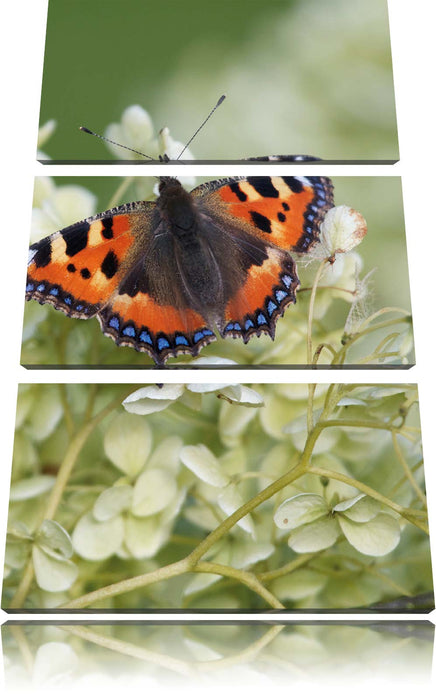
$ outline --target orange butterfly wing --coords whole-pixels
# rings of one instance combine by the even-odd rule
[[[221,334],[225,336],[242,337],[246,343],[253,334],[267,333],[274,338],[276,321],[288,305],[296,302],[296,290],[299,283],[295,262],[289,252],[306,253],[319,238],[319,227],[327,212],[334,204],[332,182],[326,177],[254,177],[244,178],[230,178],[207,183],[195,189],[192,194],[200,198],[200,205],[212,213],[215,220],[220,221],[222,226],[235,232],[235,239],[238,243],[238,229],[241,235],[239,245],[243,249],[246,268],[245,282],[228,302],[225,309],[224,324]],[[250,252],[247,240],[263,248],[264,254],[260,264]]]

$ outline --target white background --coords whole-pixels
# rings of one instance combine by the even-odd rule
[[[420,392],[421,414],[431,530],[433,535],[433,560],[436,554],[436,499],[435,386],[436,234],[436,210],[435,85],[436,3],[432,0],[389,0],[390,23],[401,161],[393,166],[326,166],[327,175],[402,175],[416,349],[417,365],[412,370],[344,371],[246,370],[237,377],[239,381],[291,382],[330,381],[418,382]],[[1,85],[1,197],[2,216],[0,257],[2,305],[0,328],[2,353],[0,395],[1,420],[0,499],[0,570],[2,566],[13,441],[17,384],[21,382],[150,382],[164,379],[161,371],[120,370],[80,371],[26,371],[19,364],[25,277],[34,176],[44,174],[106,174],[106,166],[41,166],[35,160],[47,6],[47,0],[10,0],[1,10],[2,38],[0,43],[2,76]],[[186,166],[185,170],[197,175],[266,174],[265,166]],[[386,687],[370,688],[366,685],[352,688],[353,696],[362,697],[369,692],[382,693],[393,692],[396,697],[410,696],[411,687]],[[187,371],[167,372],[166,382],[204,381],[211,372]],[[141,175],[180,174],[179,167],[143,165]],[[139,174],[138,166],[112,166],[110,175]],[[250,689],[252,697],[262,697],[266,688],[255,687]],[[198,690],[185,688],[179,692],[193,697]],[[177,691],[174,687],[158,691],[161,696]],[[430,688],[420,688],[420,697],[429,696]],[[323,688],[323,695],[333,696],[334,688]],[[315,168],[306,166],[305,174],[318,174]],[[161,50],[165,51],[165,38],[163,33]],[[232,370],[230,376],[233,381],[237,378]],[[290,692],[300,689],[291,685]],[[144,41],[148,31],[144,26]]]

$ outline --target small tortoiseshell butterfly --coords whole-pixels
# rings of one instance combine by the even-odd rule
[[[289,252],[306,253],[318,239],[320,225],[326,213],[333,205],[333,185],[327,177],[284,176],[254,177],[221,178],[199,186],[188,193],[175,177],[159,177],[159,196],[155,202],[145,201],[126,204],[96,215],[50,235],[30,247],[26,299],[50,304],[70,317],[85,319],[97,316],[104,334],[112,338],[117,345],[129,346],[148,353],[160,367],[168,357],[186,353],[196,356],[201,347],[216,339],[214,328],[223,337],[241,337],[245,343],[254,335],[265,333],[274,338],[276,322],[290,302],[294,304],[299,283],[295,261]]]

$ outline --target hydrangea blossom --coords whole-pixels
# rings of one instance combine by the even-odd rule
[[[398,519],[383,510],[379,503],[361,492],[352,498],[337,502],[329,501],[324,497],[314,493],[301,493],[283,502],[275,512],[274,521],[278,528],[291,531],[288,541],[289,546],[298,553],[315,552],[332,547],[342,534],[353,547],[363,554],[374,556],[383,556],[394,550],[400,540],[400,528]]]

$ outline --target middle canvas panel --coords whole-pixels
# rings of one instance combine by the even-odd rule
[[[36,178],[26,295],[21,362],[26,368],[195,366],[210,367],[384,367],[388,365],[407,368],[415,364],[405,234],[400,177],[329,177],[322,172],[317,176],[286,175],[213,178],[131,177]]]

